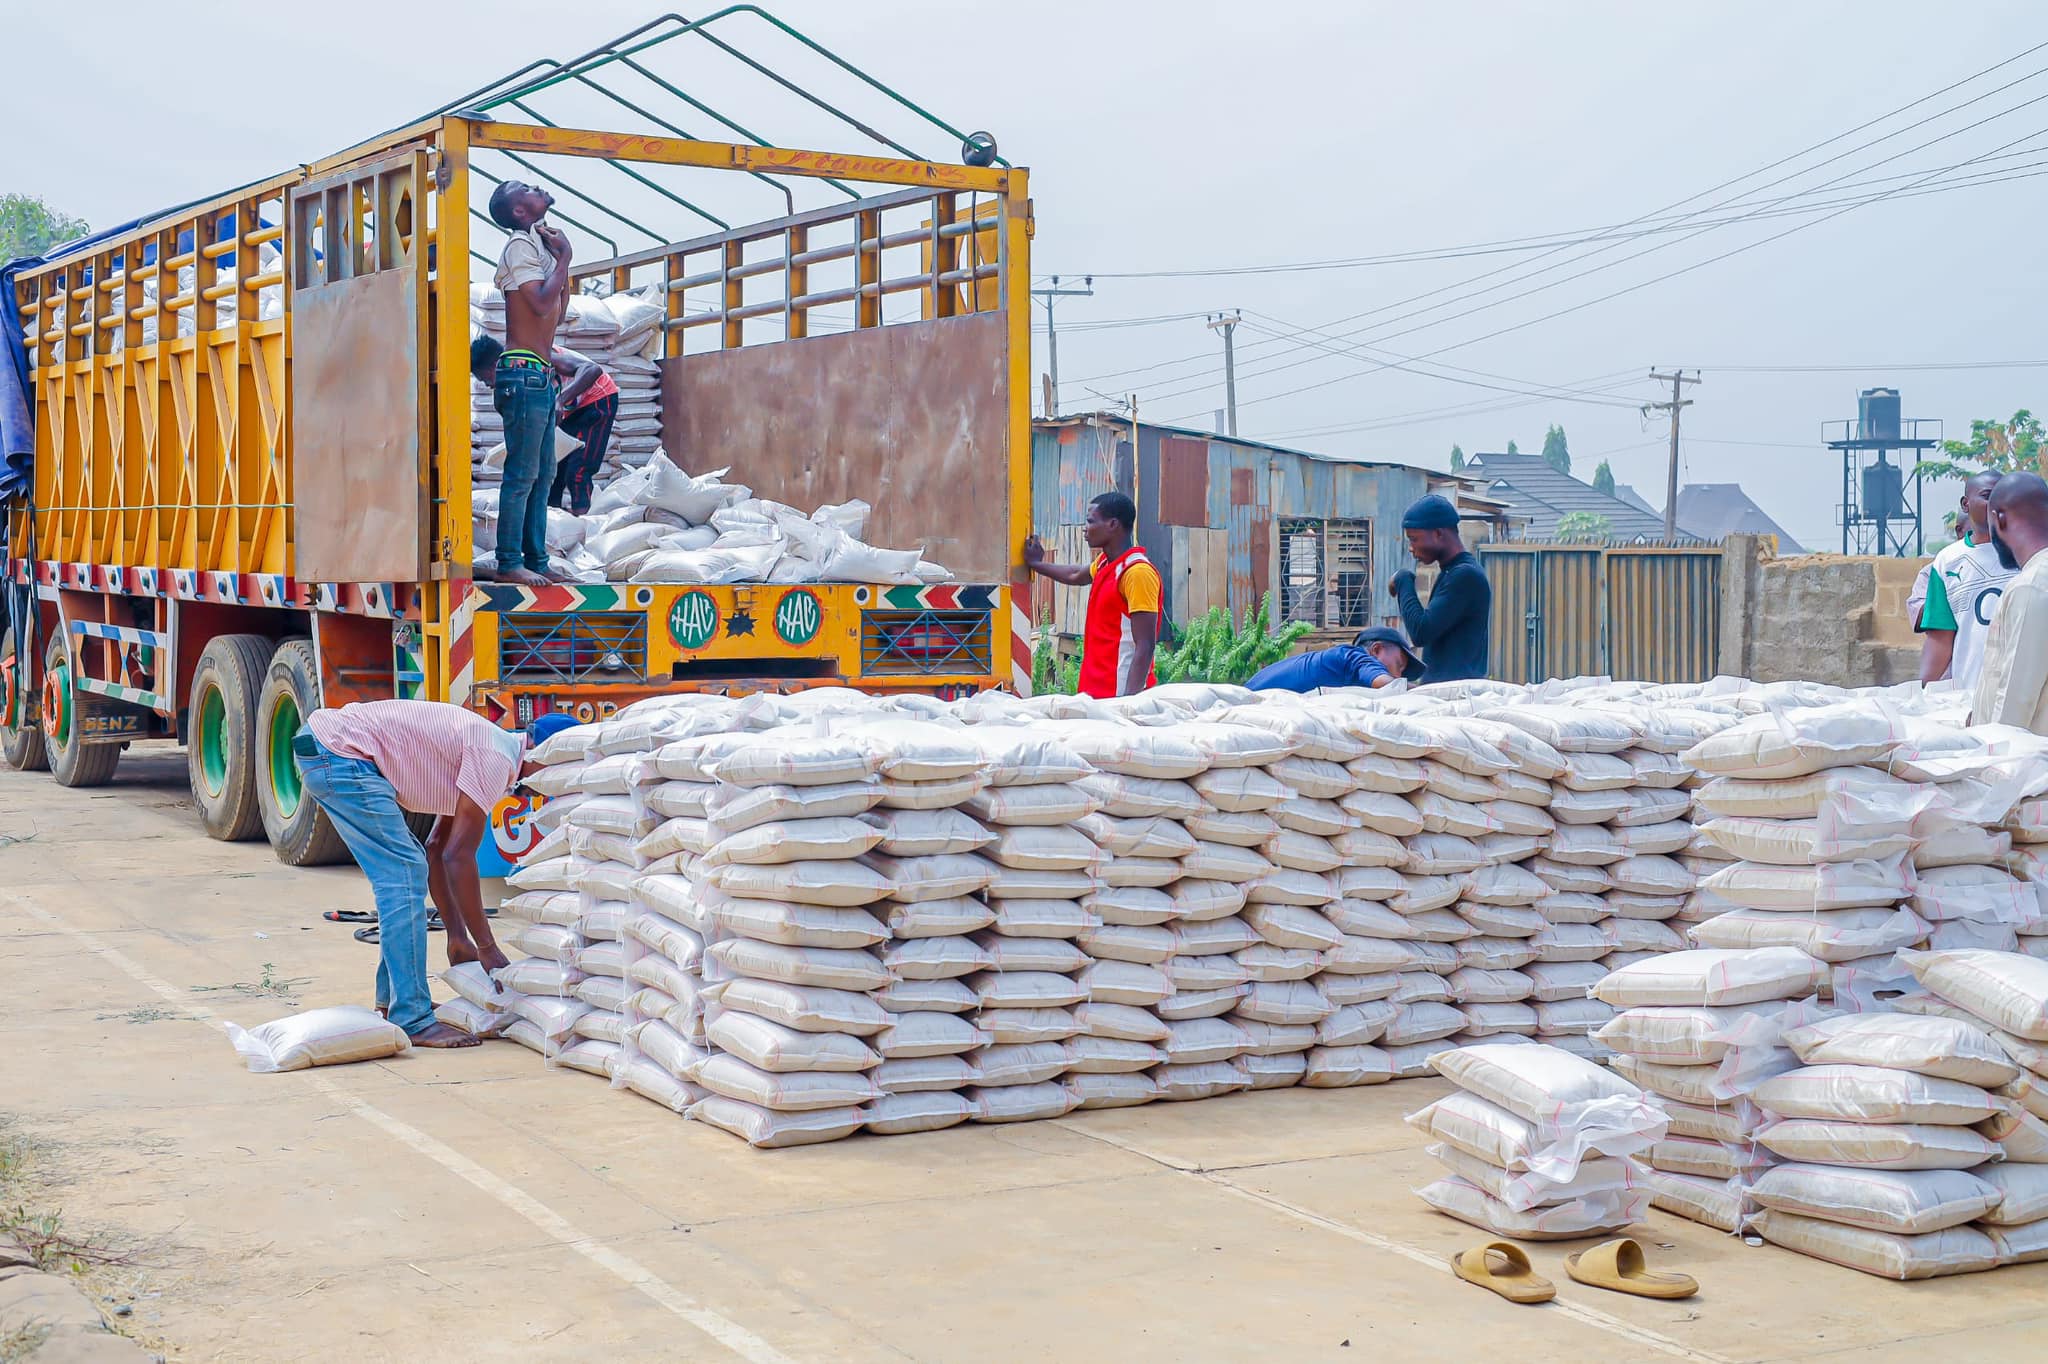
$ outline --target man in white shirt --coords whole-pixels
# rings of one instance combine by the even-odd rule
[[[2015,570],[1987,632],[1980,679],[1972,706],[1971,723],[2015,725],[2048,736],[2048,552],[2048,483],[2032,472],[2004,475],[1990,501],[1990,537],[2003,563]]]
[[[1922,683],[1952,677],[1963,689],[1974,687],[1981,673],[1985,635],[2015,570],[2005,566],[1992,544],[1987,520],[1990,498],[2001,477],[1996,472],[1975,473],[1966,483],[1962,503],[1962,518],[1968,530],[1964,538],[1941,549],[1931,564],[1920,625],[1923,632]]]

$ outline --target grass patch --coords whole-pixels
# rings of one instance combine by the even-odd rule
[[[30,1357],[44,1344],[50,1333],[50,1327],[30,1321],[0,1335],[0,1364],[15,1364]]]
[[[96,1021],[122,1021],[135,1025],[159,1021],[188,1021],[191,1016],[175,1010],[157,1006],[143,1006],[121,1012],[97,1015]]]
[[[295,1005],[299,1002],[294,991],[312,981],[312,977],[283,978],[276,975],[274,963],[262,964],[260,979],[256,982],[238,982],[227,985],[197,986],[191,988],[194,993],[210,993],[231,992],[250,998],[276,998]]]

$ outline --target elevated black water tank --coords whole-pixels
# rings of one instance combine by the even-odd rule
[[[1901,402],[1899,393],[1896,389],[1880,387],[1864,390],[1859,395],[1858,438],[1864,440],[1897,440],[1901,432]]]
[[[1861,470],[1862,513],[1867,518],[1903,519],[1908,515],[1903,495],[1901,467],[1887,462],[1880,462]],[[1894,404],[1893,419],[1896,426],[1896,393],[1891,397]]]

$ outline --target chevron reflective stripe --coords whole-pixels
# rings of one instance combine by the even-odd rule
[[[475,658],[474,623],[481,595],[472,588],[471,580],[455,579],[449,583],[449,598],[456,603],[451,613],[448,628],[448,694],[445,699],[458,706],[468,707],[472,702],[475,690]]]
[[[982,585],[939,584],[928,586],[897,586],[880,589],[880,605],[893,609],[931,609],[990,610],[994,604],[998,591],[997,587]]]
[[[69,626],[75,635],[159,648],[168,647],[168,635],[156,631],[74,619]]]
[[[1020,697],[1033,695],[1034,657],[1034,627],[1030,611],[1031,594],[1029,584],[1013,585],[1010,617],[1012,688]]]
[[[140,706],[157,711],[168,711],[169,702],[158,693],[75,674],[71,679],[71,684],[76,691],[104,696],[116,700]]]
[[[602,611],[628,608],[635,604],[628,601],[625,588],[608,584],[576,585],[554,585],[538,588],[506,584],[477,584],[483,599],[483,609],[501,612],[537,612]]]

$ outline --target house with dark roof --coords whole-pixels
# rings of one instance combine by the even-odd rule
[[[1472,455],[1460,473],[1483,480],[1487,495],[1509,502],[1515,513],[1529,518],[1523,534],[1529,540],[1554,540],[1559,524],[1572,513],[1589,513],[1606,519],[1610,541],[1621,544],[1660,541],[1664,538],[1663,518],[1630,490],[1631,501],[1601,493],[1589,484],[1557,471],[1538,455],[1483,453]],[[1686,530],[1681,523],[1679,541],[1703,538]]]
[[[1776,536],[1780,555],[1805,553],[1803,547],[1752,500],[1739,484],[1732,483],[1686,484],[1680,491],[1677,504],[1679,525],[1705,540],[1718,541],[1731,534],[1746,533]]]

